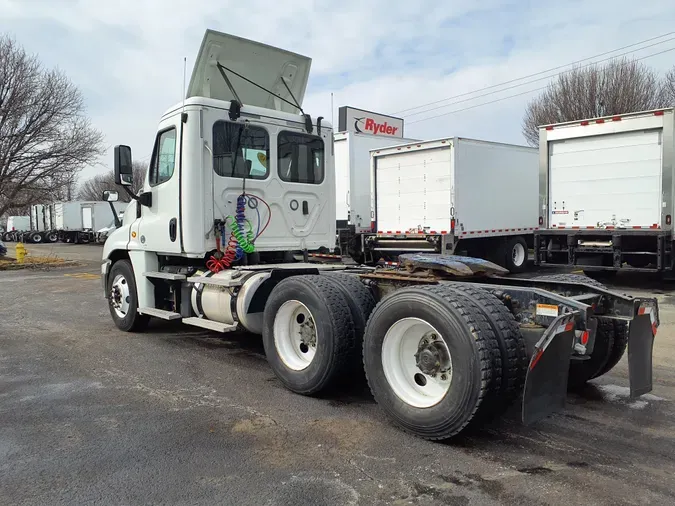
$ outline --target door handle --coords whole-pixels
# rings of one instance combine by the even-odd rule
[[[307,215],[309,214],[308,203],[305,199],[302,203],[302,209],[303,215]]]
[[[171,242],[175,242],[177,234],[177,222],[176,218],[172,218],[169,222],[169,234]]]

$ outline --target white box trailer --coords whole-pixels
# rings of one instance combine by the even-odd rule
[[[372,231],[372,222],[374,218],[372,183],[373,179],[371,170],[370,155],[371,150],[415,142],[419,142],[415,139],[397,138],[368,135],[351,132],[340,132],[335,134],[334,139],[335,172],[336,186],[336,220],[339,228],[344,228],[346,224],[353,225],[357,233]]]
[[[673,266],[672,231],[674,166],[673,161],[675,119],[674,110],[647,111],[543,126],[540,130],[540,221],[543,228],[536,235],[536,264],[575,265],[589,271],[615,272],[621,269],[671,270]]]
[[[512,271],[521,271],[526,267],[528,252],[537,224],[538,154],[536,148],[455,137],[374,150],[372,153],[376,227],[376,233],[363,235],[363,251],[383,259],[408,251],[434,251],[447,254],[462,252],[483,258],[488,258]]]

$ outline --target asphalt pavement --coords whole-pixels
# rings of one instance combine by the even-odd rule
[[[658,293],[662,322],[655,346],[654,391],[638,400],[629,400],[626,361],[579,394],[569,395],[567,409],[530,428],[521,426],[516,411],[482,430],[445,444],[426,442],[401,432],[388,422],[362,383],[327,398],[307,398],[289,392],[278,383],[265,360],[260,337],[244,334],[220,335],[169,322],[156,322],[143,334],[122,333],[114,327],[100,288],[97,263],[85,259],[78,268],[0,272],[0,505],[110,504],[249,505],[396,505],[663,504],[675,504],[675,432],[673,425],[675,390],[675,299],[671,290],[651,285],[623,290],[635,293]],[[95,252],[78,250],[83,259]],[[97,247],[62,245],[73,249]]]

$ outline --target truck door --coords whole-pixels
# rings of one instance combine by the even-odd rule
[[[289,231],[293,237],[305,238],[307,243],[318,242],[325,242],[325,238],[335,226],[335,188],[331,148],[330,132],[324,130],[321,136],[294,131],[282,131],[277,134],[277,176],[284,191],[284,206],[286,206]]]
[[[180,116],[176,115],[162,121],[159,126],[147,175],[144,190],[152,193],[151,207],[142,206],[139,227],[139,248],[160,253],[181,253],[181,240],[179,206],[179,188],[180,182],[178,164],[180,157],[180,146],[178,140],[180,136]]]

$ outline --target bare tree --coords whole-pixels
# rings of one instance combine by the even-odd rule
[[[671,106],[675,106],[675,65],[666,75],[664,79],[663,86],[663,93],[667,102]]]
[[[102,134],[93,128],[85,113],[85,106],[80,92],[61,71],[46,69],[35,55],[29,55],[14,39],[0,35],[0,215],[11,209],[20,209],[36,202],[52,200],[55,194],[68,189],[83,166],[94,163],[104,151]]]
[[[662,82],[654,71],[638,61],[623,59],[613,60],[602,66],[596,65],[575,68],[569,71],[561,73],[540,95],[528,104],[524,117],[522,131],[529,145],[538,146],[540,125],[653,109],[666,106],[668,102]]]
[[[98,175],[85,181],[80,188],[77,194],[78,199],[83,200],[97,201],[102,199],[103,191],[117,189],[119,193],[120,200],[126,202],[130,201],[131,199],[127,192],[115,185],[114,174],[111,170],[110,172]],[[133,182],[130,189],[133,194],[136,194],[143,188],[147,166],[141,162],[133,162]]]

